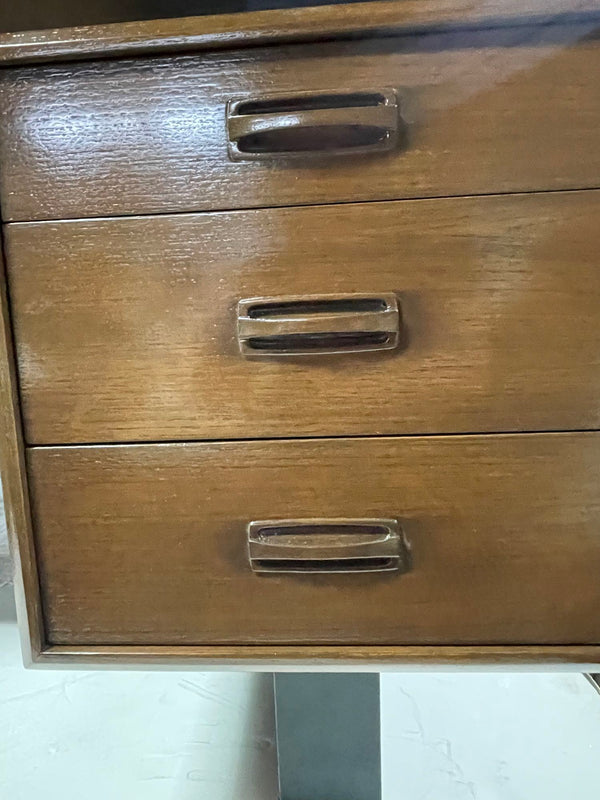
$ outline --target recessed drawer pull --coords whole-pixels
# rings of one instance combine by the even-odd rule
[[[292,95],[278,95],[255,99],[231,100],[227,107],[228,152],[231,160],[247,160],[266,159],[283,156],[336,155],[379,152],[392,149],[398,142],[400,123],[397,95],[392,89],[347,93],[299,93]]]
[[[298,296],[275,298],[253,298],[241,300],[238,305],[238,341],[242,355],[281,356],[307,355],[394,349],[399,344],[400,313],[396,296],[392,294],[376,295],[349,295]]]
[[[408,567],[408,553],[398,522],[392,519],[298,519],[289,520],[253,521],[248,524],[248,542],[250,566],[256,572],[272,572],[283,573],[296,572],[311,573],[316,572],[327,573],[405,571]]]

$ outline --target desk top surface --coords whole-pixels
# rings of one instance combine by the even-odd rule
[[[387,0],[383,2],[348,2],[335,5],[323,5],[143,21],[0,34],[0,65],[10,64],[92,59],[164,53],[181,53],[285,43],[317,41],[368,36],[385,36],[422,31],[541,24],[563,24],[597,17],[600,25],[600,0]]]

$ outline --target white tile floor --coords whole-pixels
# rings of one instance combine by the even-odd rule
[[[42,795],[49,800],[245,800],[269,800],[276,797],[276,778],[271,681],[268,675],[225,674],[49,671],[24,670],[21,665],[16,624],[10,619],[0,623],[0,798],[14,800],[38,800]]]
[[[88,800],[276,800],[276,769],[270,675],[226,673],[26,671],[22,668],[9,586],[0,591],[0,797],[21,800],[84,798]],[[580,675],[504,674],[420,674],[387,674],[382,677],[382,735],[384,800],[587,800],[600,797],[600,696]]]

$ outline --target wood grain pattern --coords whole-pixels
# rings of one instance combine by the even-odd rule
[[[127,646],[65,646],[49,646],[38,656],[37,663],[43,666],[119,669],[130,667],[145,669],[183,669],[265,671],[366,671],[398,671],[425,668],[429,671],[477,670],[544,671],[581,671],[596,672],[600,659],[600,646],[442,646],[255,646]]]
[[[161,644],[373,644],[586,645],[599,643],[600,563],[600,433],[484,437],[431,437],[32,449],[28,454],[48,644]],[[248,565],[245,524],[254,519],[337,516],[398,518],[412,549],[412,570],[406,574],[257,576]]]
[[[16,372],[2,245],[0,238],[0,470],[6,522],[14,570],[15,593],[24,662],[28,664],[37,659],[43,645],[44,637],[39,584],[30,510]]]
[[[600,191],[543,195],[404,202],[148,218],[8,225],[7,242],[26,437],[35,444],[300,436],[572,429],[600,427],[600,274],[598,270]],[[331,294],[340,292],[383,293],[396,292],[403,316],[403,348],[380,352],[286,358],[242,358],[236,341],[238,299],[259,296]]]
[[[493,27],[531,24],[532,17],[540,24],[556,24],[572,17],[597,15],[600,9],[597,0],[404,0],[400,2],[361,3],[310,8],[297,8],[172,19],[163,19],[6,34],[0,36],[0,63],[16,63],[95,58],[163,52],[180,52],[239,47],[276,43],[366,36],[383,36],[424,27]],[[63,7],[59,13],[66,14]]]
[[[132,62],[101,62],[5,70],[0,78],[0,106],[3,122],[0,133],[0,192],[5,220],[20,220],[216,209],[539,190],[600,187],[600,99],[596,79],[600,63],[597,21],[569,25],[427,34],[384,39],[244,50]],[[370,91],[385,88],[397,89],[405,128],[403,146],[393,152],[368,156],[236,162],[228,160],[225,109],[228,100],[274,93]]]

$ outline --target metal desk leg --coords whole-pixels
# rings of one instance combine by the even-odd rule
[[[378,674],[331,673],[279,673],[274,676],[280,800],[381,800],[380,703],[380,678]]]

